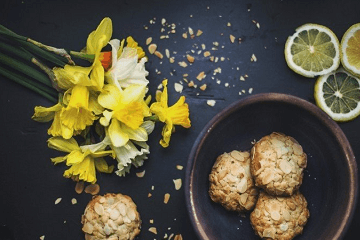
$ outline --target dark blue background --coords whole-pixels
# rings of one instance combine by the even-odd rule
[[[132,169],[128,177],[120,178],[115,175],[98,174],[98,182],[101,187],[100,193],[119,192],[131,196],[137,205],[143,221],[141,233],[137,239],[162,239],[164,234],[179,233],[187,240],[196,238],[186,211],[183,188],[179,191],[174,190],[173,178],[184,178],[185,171],[176,170],[176,165],[186,166],[187,159],[195,139],[205,125],[213,116],[231,103],[248,95],[248,89],[253,88],[253,94],[267,92],[278,92],[294,95],[314,103],[313,93],[315,80],[305,78],[295,73],[287,67],[283,53],[285,41],[294,32],[296,27],[309,22],[325,25],[334,31],[340,40],[345,31],[353,24],[359,22],[360,1],[345,0],[341,1],[329,0],[270,0],[198,1],[192,0],[118,1],[43,1],[16,0],[3,2],[0,11],[0,23],[18,33],[49,45],[79,51],[85,46],[88,35],[106,15],[113,20],[113,38],[123,39],[131,34],[145,49],[145,40],[150,36],[165,56],[165,49],[169,49],[176,62],[186,61],[185,54],[195,49],[196,62],[184,69],[177,64],[170,64],[166,57],[161,60],[151,54],[145,68],[149,71],[150,93],[154,94],[158,86],[165,77],[169,79],[170,104],[174,103],[180,95],[173,89],[173,84],[182,80],[182,74],[189,73],[189,79],[200,85],[205,82],[208,86],[205,92],[185,86],[183,92],[190,107],[192,125],[190,129],[177,128],[169,148],[164,149],[158,144],[162,127],[159,123],[149,139],[152,154],[141,169]],[[76,195],[73,182],[62,177],[65,166],[54,166],[49,159],[62,154],[47,148],[47,129],[49,125],[31,121],[34,105],[50,106],[51,102],[0,76],[0,112],[1,140],[0,163],[0,222],[3,239],[15,239],[19,240],[36,239],[43,235],[49,240],[84,239],[81,229],[80,217],[91,196],[87,194]],[[358,139],[360,127],[360,117],[351,122],[339,124],[350,141],[357,159],[360,155],[360,143]],[[214,56],[229,58],[223,62],[214,63],[197,54],[203,42],[211,50],[214,41],[219,42],[219,51],[211,51]],[[357,207],[353,220],[345,239],[355,239],[360,233],[359,207]],[[176,24],[176,34],[170,34],[168,39],[159,39],[161,32],[161,18]],[[193,39],[183,39],[181,35],[189,28],[202,30],[204,34]],[[230,44],[229,34],[242,38],[242,43]],[[203,70],[207,75],[201,83],[197,82],[196,75]],[[217,99],[216,105],[212,108],[206,104],[206,99]],[[172,194],[169,202],[166,206],[162,200],[165,193]],[[137,178],[135,173],[146,169],[145,178]],[[147,230],[152,226],[156,227],[159,233],[155,235]],[[214,76],[212,70],[221,66],[222,72]],[[249,75],[245,82],[239,81],[240,75]],[[257,62],[249,61],[253,52],[257,58]],[[53,202],[60,196],[63,200],[56,206]],[[79,204],[71,205],[71,198],[76,198]],[[148,23],[152,18],[156,18],[155,24]],[[243,88],[247,94],[238,95]],[[260,24],[259,30],[252,20]],[[153,197],[146,197],[150,191]],[[148,222],[154,218],[154,225]],[[157,75],[156,69],[162,73]],[[218,85],[216,79],[222,82]]]

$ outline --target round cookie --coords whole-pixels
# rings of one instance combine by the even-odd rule
[[[298,191],[289,197],[276,196],[272,196],[261,190],[258,200],[254,209],[250,215],[251,224],[256,234],[265,239],[276,239],[289,240],[302,233],[304,227],[310,215],[309,211],[307,208],[307,202],[304,196],[300,193]]]
[[[307,164],[307,156],[304,152],[300,144],[293,138],[280,133],[275,132],[262,138],[257,142],[255,144],[251,150],[251,173],[254,179],[256,186],[261,187],[271,195],[286,196],[290,196],[299,188],[302,183],[303,175],[303,171]]]
[[[232,211],[243,212],[251,210],[255,205],[258,194],[258,190],[255,186],[250,172],[250,156],[249,152],[234,151],[229,153],[225,153],[219,156],[213,166],[209,178],[210,183],[209,190],[209,195],[213,201],[222,205],[228,210]]]
[[[83,226],[82,230],[85,234],[85,240],[100,240],[104,239],[109,240],[133,240],[140,232],[140,228],[141,222],[139,213],[137,211],[135,204],[130,197],[125,195],[108,193],[103,196],[95,196],[88,204],[82,217],[82,222]]]

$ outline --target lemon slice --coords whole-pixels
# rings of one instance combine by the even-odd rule
[[[308,23],[297,28],[295,33],[287,39],[285,46],[285,57],[287,64],[292,70],[301,75],[309,78],[330,73],[338,68],[340,63],[340,44],[335,34],[328,28],[321,25]]]
[[[360,77],[360,23],[359,23],[352,25],[345,33],[341,41],[341,61],[344,68],[352,74],[358,77]]]
[[[360,115],[360,80],[357,78],[351,75],[344,70],[341,69],[335,72],[321,76],[318,78],[315,84],[314,96],[317,105],[330,116],[333,120],[341,122],[349,121]]]

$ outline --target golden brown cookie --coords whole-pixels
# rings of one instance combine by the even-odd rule
[[[258,190],[254,185],[254,183],[250,173],[250,156],[249,152],[234,151],[229,153],[225,153],[219,156],[216,161],[209,176],[210,185],[209,190],[209,195],[213,201],[222,205],[228,210],[242,212],[253,209],[257,200]]]
[[[303,179],[303,171],[307,164],[307,156],[304,152],[300,144],[293,138],[280,133],[275,132],[262,138],[257,142],[256,142],[251,151],[251,173],[255,181],[256,186],[261,187],[270,194],[282,196],[289,196],[299,189]]]
[[[83,226],[82,230],[85,234],[85,240],[100,240],[104,239],[109,240],[133,240],[140,232],[141,220],[135,204],[130,197],[125,195],[108,193],[103,196],[95,196],[88,204],[82,217],[82,221]]]
[[[257,235],[264,239],[274,239],[289,240],[302,233],[304,227],[310,215],[309,211],[307,208],[307,202],[305,198],[301,193],[297,192],[290,197],[272,196],[263,191],[261,191],[257,202],[255,208],[250,215],[251,224]]]

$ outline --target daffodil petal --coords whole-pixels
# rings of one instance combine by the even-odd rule
[[[144,85],[131,85],[124,90],[123,95],[122,102],[125,104],[129,104],[133,102],[138,102],[143,101],[146,91],[146,86]]]
[[[87,40],[87,45],[86,49],[87,53],[92,54],[94,54],[101,51],[101,47],[102,49],[109,41],[112,35],[113,28],[112,27],[112,22],[110,18],[106,17],[100,23],[96,30],[92,32],[89,36]]]
[[[86,156],[90,154],[90,152],[91,151],[83,153],[79,148],[79,150],[75,150],[71,152],[67,155],[67,160],[66,165],[70,166],[76,164],[77,164],[83,161]]]
[[[72,165],[69,169],[64,172],[64,177],[69,178],[73,177],[74,176],[78,177],[79,179],[87,182],[94,183],[97,181],[96,176],[96,172],[94,160],[91,156],[87,156],[83,161],[78,164],[76,164]]]
[[[136,129],[131,129],[133,128],[128,127],[124,124],[121,124],[121,128],[123,132],[127,134],[129,138],[130,139],[138,141],[146,141],[148,140],[148,136],[147,132],[144,128],[140,127]]]
[[[121,99],[121,93],[119,89],[115,86],[111,84],[106,84],[108,85],[105,85],[102,92],[99,96],[98,99],[99,104],[103,107],[109,109],[115,109]]]
[[[118,39],[113,39],[109,41],[110,46],[111,44],[112,50],[112,63],[116,63],[117,61],[117,52],[119,51],[120,45],[120,40]],[[110,72],[111,70],[112,69],[114,65],[112,65],[111,69],[110,67]]]
[[[99,104],[97,98],[98,100],[98,94],[95,93],[91,91],[89,97],[89,109],[97,115],[100,115],[104,110],[104,108]]]
[[[51,160],[55,165],[59,163],[63,162],[67,159],[66,158],[65,156],[58,156],[60,157],[51,158]]]
[[[114,113],[106,110],[104,110],[103,115],[104,116],[100,118],[100,124],[106,127],[107,126],[108,126],[112,117],[113,114]]]
[[[156,124],[152,121],[144,121],[142,125],[141,124],[141,128],[145,129],[148,135],[151,134],[154,129],[155,125]]]
[[[48,147],[59,151],[66,152],[71,152],[75,150],[79,150],[80,149],[78,144],[74,138],[69,139],[65,139],[61,137],[50,137],[52,138],[48,139]]]
[[[112,119],[111,123],[108,129],[109,135],[110,138],[113,146],[118,147],[124,146],[129,140],[129,136],[121,130],[120,123],[118,120],[114,119]]]
[[[59,103],[57,103],[57,104],[51,107],[48,107],[48,108],[40,106],[36,106],[34,109],[34,114],[32,117],[33,120],[40,122],[46,122],[51,121],[54,117],[56,112],[60,111],[62,109],[62,105]]]
[[[109,166],[108,165],[104,158],[97,158],[99,159],[95,159],[95,165],[96,169],[100,172],[107,173],[112,173],[114,169],[114,166],[113,165]]]
[[[91,86],[93,86],[94,90],[99,91],[101,91],[104,85],[104,69],[100,61],[94,61],[93,68],[90,75]]]

